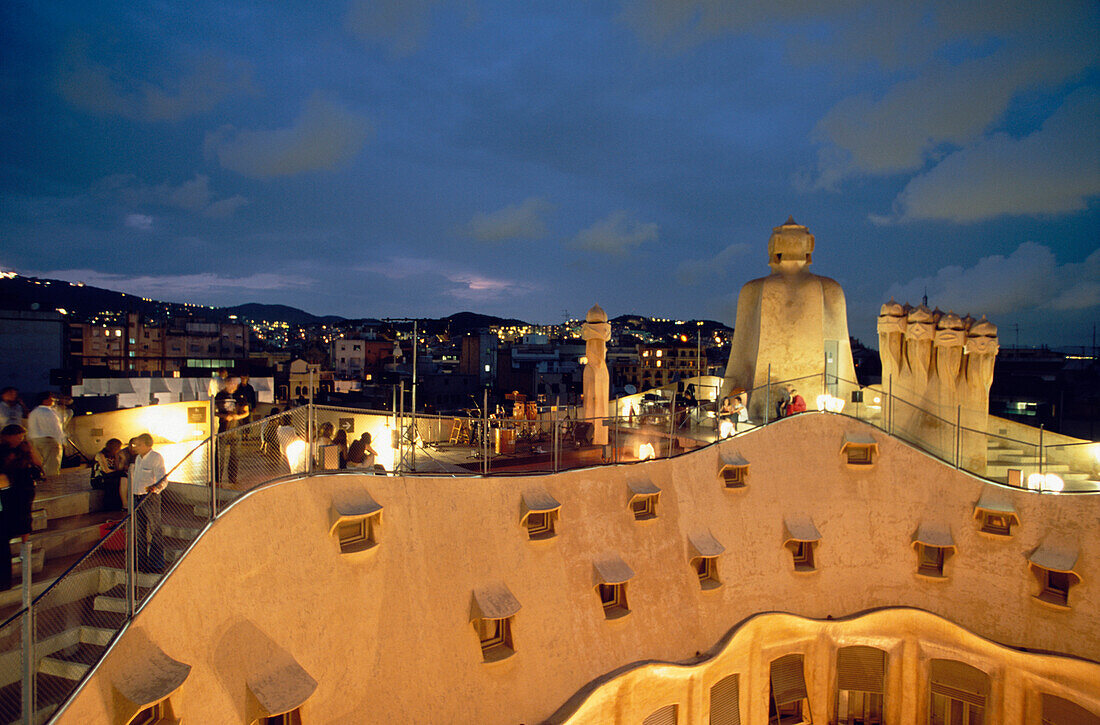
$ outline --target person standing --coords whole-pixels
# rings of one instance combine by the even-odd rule
[[[258,400],[257,399],[257,394],[253,386],[249,382],[250,378],[247,374],[240,377],[240,383],[238,390],[243,397],[248,407],[249,415],[241,421],[240,426],[251,422],[251,416],[256,412]]]
[[[52,393],[47,392],[41,394],[38,399],[38,404],[27,417],[27,437],[41,458],[43,470],[46,476],[56,476],[60,471],[63,444],[66,438],[62,428],[61,421],[53,407],[56,399]]]
[[[153,450],[153,437],[148,433],[142,433],[133,439],[132,447],[136,455],[129,472],[133,502],[132,516],[135,524],[136,565],[141,572],[160,573],[165,565],[163,535],[161,523],[161,512],[162,500],[160,494],[167,486],[165,463],[160,453]]]
[[[10,539],[18,537],[26,541],[32,529],[31,513],[36,484],[43,477],[37,453],[26,440],[24,430],[20,425],[12,424],[0,429],[0,471],[7,484],[0,494],[0,500],[3,510],[0,514],[0,589],[10,589],[12,582],[12,567]]]
[[[10,425],[17,425],[22,426],[27,411],[25,406],[20,398],[18,389],[14,387],[9,386],[0,391],[0,428]]]
[[[124,505],[121,499],[121,490],[120,483],[126,474],[126,468],[129,462],[123,463],[121,451],[122,447],[121,441],[115,437],[108,440],[103,449],[94,457],[92,468],[90,484],[92,489],[103,491],[104,511],[120,511],[124,509]]]
[[[239,389],[240,382],[239,378],[231,377],[226,379],[225,386],[215,397],[215,413],[218,419],[218,465],[219,481],[237,484],[238,466],[239,436],[228,433],[238,426],[239,422],[248,418],[250,411],[246,399]]]

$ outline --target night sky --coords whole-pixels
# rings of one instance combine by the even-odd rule
[[[79,281],[165,300],[221,305],[255,302],[290,304],[320,315],[438,317],[464,309],[549,323],[599,303],[613,316],[627,313],[733,322],[737,292],[745,281],[765,274],[769,231],[792,215],[817,237],[814,272],[836,278],[846,290],[851,332],[874,345],[874,317],[890,295],[977,316],[985,314],[1001,327],[1002,344],[1088,345],[1100,316],[1100,2],[919,2],[654,0],[580,3],[399,0],[335,2],[8,2],[0,9],[0,266],[19,273]]]

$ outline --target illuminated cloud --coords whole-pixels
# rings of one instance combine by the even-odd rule
[[[542,197],[529,197],[521,203],[510,205],[491,213],[477,213],[469,224],[469,235],[478,241],[493,242],[521,239],[541,239],[547,236],[547,228],[543,217],[554,209],[554,205]]]
[[[1003,215],[1034,215],[1068,213],[1086,209],[1088,200],[1100,195],[1100,135],[1089,131],[1100,117],[1100,94],[1092,90],[1082,90],[1070,95],[1062,106],[1034,133],[1018,139],[1003,133],[996,134],[952,154],[928,171],[913,178],[898,196],[895,204],[900,220],[945,220],[962,223],[975,222]]]
[[[990,316],[1012,313],[1031,308],[1042,308],[1065,311],[1089,308],[1100,304],[1100,250],[1093,252],[1083,263],[1059,265],[1051,249],[1043,245],[1025,241],[1010,256],[994,255],[981,258],[973,267],[948,266],[939,270],[934,276],[914,279],[907,283],[892,286],[884,296],[901,301],[919,302],[926,289],[931,304],[961,314],[986,315]]]
[[[361,271],[373,274],[379,274],[389,279],[400,280],[424,279],[437,282],[425,282],[445,296],[466,301],[494,301],[529,294],[540,289],[538,285],[531,282],[497,278],[437,259],[405,257],[394,257],[385,262],[362,267]]]
[[[71,46],[62,63],[58,79],[58,88],[63,98],[76,108],[101,116],[119,116],[137,121],[160,122],[174,122],[210,111],[224,99],[234,93],[251,91],[251,69],[246,65],[233,65],[223,60],[209,57],[201,60],[190,74],[170,81],[155,81],[131,75],[122,68],[106,66],[89,60],[86,46],[78,43]]]
[[[253,178],[270,178],[336,168],[349,162],[359,153],[372,130],[369,122],[323,93],[315,92],[307,101],[299,118],[289,127],[269,130],[239,130],[229,125],[205,135],[206,156],[216,158],[223,167]]]
[[[631,218],[626,211],[620,210],[610,214],[577,234],[570,244],[576,248],[611,255],[621,256],[646,242],[656,241],[658,237],[658,225],[654,223],[643,223]]]

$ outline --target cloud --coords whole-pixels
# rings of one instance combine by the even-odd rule
[[[543,216],[554,210],[554,205],[542,197],[529,197],[521,203],[510,205],[491,213],[478,213],[470,220],[468,231],[470,236],[480,241],[493,242],[521,239],[541,239],[546,237],[548,232]]]
[[[882,176],[919,170],[945,147],[961,148],[979,140],[1005,112],[1014,96],[1022,90],[1059,81],[1080,68],[1078,63],[1064,58],[1022,58],[1000,53],[952,67],[939,67],[913,79],[896,84],[878,99],[864,93],[841,100],[818,121],[811,136],[823,146],[818,155],[816,179],[811,184],[817,188],[835,188],[838,182],[853,176]]]
[[[945,310],[952,310],[959,314],[986,315],[1001,315],[1033,308],[1041,308],[1063,311],[1083,309],[1100,305],[1100,248],[1081,263],[1059,265],[1050,247],[1026,241],[1008,256],[995,255],[982,258],[972,267],[951,266],[940,269],[935,275],[892,286],[886,294],[900,301],[917,302],[927,290],[931,304]]]
[[[223,167],[253,178],[268,178],[336,168],[348,162],[361,150],[371,131],[371,126],[365,118],[351,111],[324,93],[315,92],[306,102],[301,114],[290,127],[268,130],[240,130],[228,125],[206,135],[205,148],[207,157],[216,157]]]
[[[655,241],[658,237],[658,225],[654,223],[643,223],[630,218],[626,210],[620,210],[610,214],[577,234],[571,243],[575,248],[612,255],[623,255],[645,242]]]
[[[94,198],[114,200],[130,206],[139,206],[151,205],[181,209],[197,213],[209,218],[225,218],[230,216],[249,201],[240,195],[215,200],[208,176],[197,174],[191,179],[176,185],[166,182],[153,186],[143,183],[134,174],[117,174],[100,179],[92,185],[90,192]]]
[[[833,16],[865,4],[865,0],[824,0],[814,3],[806,3],[795,0],[740,0],[736,2],[721,0],[635,0],[624,4],[621,19],[641,37],[652,45],[677,50],[691,47],[724,34],[739,34],[764,31],[778,25],[787,25]]]
[[[106,272],[90,269],[64,269],[45,271],[27,271],[20,274],[83,283],[88,285],[121,291],[140,296],[163,300],[178,299],[203,299],[203,296],[239,292],[258,292],[270,290],[284,290],[311,287],[315,282],[300,275],[288,275],[269,273],[259,273],[238,277],[209,273],[170,275],[130,275]]]
[[[445,280],[449,285],[432,285],[437,292],[454,299],[477,302],[484,302],[525,295],[538,290],[538,285],[529,282],[496,278],[437,259],[404,257],[392,257],[387,262],[363,266],[361,271],[379,274],[389,279],[402,280],[427,277]]]
[[[746,243],[733,243],[710,258],[704,259],[686,259],[679,266],[676,271],[677,282],[684,285],[695,285],[700,284],[707,280],[724,276],[730,271],[731,263],[751,250],[752,246]]]
[[[153,217],[149,215],[136,213],[125,215],[124,224],[128,227],[144,231],[148,231],[152,229],[154,221]]]
[[[394,56],[406,56],[418,51],[429,30],[435,10],[447,4],[441,0],[352,0],[344,20],[345,28],[363,42],[378,43],[386,45]],[[460,4],[465,5],[467,21],[472,20],[476,14],[472,0]]]
[[[175,80],[160,83],[132,76],[120,68],[114,68],[90,61],[85,44],[77,43],[70,47],[62,62],[58,80],[58,89],[65,100],[75,107],[99,116],[119,116],[137,121],[156,122],[173,122],[210,111],[227,96],[241,91],[252,92],[251,67],[241,64],[232,64],[224,60],[210,57],[201,60],[191,73]]]
[[[895,200],[895,209],[899,220],[946,220],[961,223],[975,222],[1003,215],[1030,215],[1066,213],[1086,209],[1088,200],[1100,195],[1100,135],[1093,130],[1100,115],[1100,92],[1082,89],[1071,94],[1060,108],[1034,133],[1019,139],[1003,133],[995,134],[949,156],[928,171],[911,179]]]

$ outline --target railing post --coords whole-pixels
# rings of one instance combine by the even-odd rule
[[[127,505],[128,517],[124,524],[126,535],[125,558],[126,598],[127,614],[128,618],[132,618],[135,610],[136,550],[136,514],[134,508],[134,498],[131,484],[127,478]]]
[[[670,438],[669,445],[668,458],[672,458],[673,444],[675,437],[675,416],[676,394],[675,387],[672,391],[672,397],[670,403],[670,419],[669,432]]]
[[[22,574],[22,595],[24,611],[22,626],[22,645],[23,672],[22,693],[22,720],[25,725],[33,725],[34,719],[36,681],[35,677],[33,612],[31,592],[32,543],[28,540],[22,543],[20,555]]]
[[[1044,431],[1044,424],[1040,424],[1039,429],[1039,441],[1038,458],[1039,472],[1042,476],[1044,472],[1044,443],[1043,439]]]
[[[955,453],[955,468],[959,469],[960,465],[961,445],[961,438],[962,434],[961,425],[961,405],[957,405],[956,430]]]
[[[893,435],[893,423],[894,401],[892,390],[892,373],[888,377],[889,382],[887,398],[888,407],[887,412],[887,430],[888,434]]]
[[[210,431],[209,438],[210,444],[208,448],[208,469],[209,481],[212,489],[215,487],[217,471],[216,454],[216,429],[217,431],[215,400],[211,397],[208,401],[208,413],[210,424]]]
[[[769,362],[768,367],[768,374],[765,388],[766,396],[766,403],[764,411],[763,422],[764,426],[768,423],[771,406],[770,400],[771,380],[771,365]]]
[[[559,398],[556,397],[553,413],[553,470],[555,473],[558,471],[560,458],[559,415]]]

